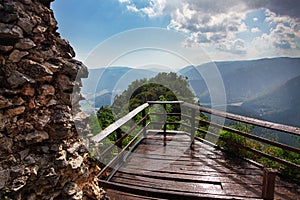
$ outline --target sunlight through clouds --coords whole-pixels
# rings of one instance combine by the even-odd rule
[[[142,13],[143,15],[151,18],[166,15],[170,16],[170,23],[166,28],[188,34],[188,38],[184,43],[184,47],[194,47],[198,45],[209,48],[213,48],[217,51],[223,51],[229,53],[246,56],[253,57],[250,53],[254,52],[252,48],[257,48],[258,53],[260,50],[273,51],[277,51],[281,53],[288,54],[289,51],[295,53],[300,53],[299,40],[300,42],[300,23],[297,2],[295,1],[282,2],[277,0],[273,1],[268,0],[260,1],[231,0],[227,1],[219,1],[193,0],[172,1],[170,0],[149,0],[140,7],[138,1],[120,0],[119,1],[127,4],[127,10],[138,13]],[[255,16],[250,19],[246,19],[248,14],[254,13],[261,9],[264,13],[264,21],[261,21],[261,16]],[[264,24],[267,28],[262,29],[258,26],[255,26],[256,23]]]
[[[65,0],[53,2],[54,13],[58,15],[60,31],[64,37],[68,38],[77,53],[77,58],[81,60],[98,44],[115,35],[120,33],[138,28],[155,27],[178,32],[185,35],[185,41],[175,41],[180,44],[186,49],[204,48],[212,60],[228,60],[255,59],[267,57],[282,56],[300,56],[300,1],[290,0],[262,0],[258,1],[240,0],[228,0],[224,1],[210,0],[115,0],[107,1],[91,0],[87,1],[73,0]],[[167,39],[162,42],[167,46],[174,42]],[[194,55],[195,63],[201,64],[203,60],[196,60],[198,56]],[[63,7],[66,7],[73,12],[66,13]]]
[[[137,6],[140,3],[137,1],[123,0],[119,0],[120,3],[126,4],[126,6],[127,10],[132,12],[139,13],[146,16],[150,17],[155,17],[163,15],[166,6],[167,0],[150,0],[148,5],[143,7]]]

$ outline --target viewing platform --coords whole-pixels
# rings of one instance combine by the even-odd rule
[[[110,134],[116,134],[117,140],[100,151],[99,157],[101,162],[105,163],[99,175],[101,186],[105,188],[112,199],[132,200],[145,199],[294,199],[300,199],[300,189],[299,180],[286,181],[278,171],[264,166],[249,159],[237,156],[202,138],[196,137],[195,132],[203,132],[222,141],[226,139],[200,127],[208,123],[213,127],[233,131],[234,133],[253,140],[278,147],[292,152],[299,153],[300,149],[227,127],[227,126],[204,120],[198,117],[199,112],[254,125],[299,136],[300,132],[299,128],[282,125],[209,109],[186,103],[178,101],[174,102],[149,102],[137,108],[105,129],[100,133],[92,138],[95,142],[104,141]],[[260,157],[265,157],[288,167],[299,173],[300,166],[296,164],[251,148],[232,143],[231,144],[244,149]],[[180,106],[180,113],[167,113],[167,104]],[[160,105],[163,109],[154,108],[157,112],[153,112],[148,108],[155,105]],[[121,126],[131,127],[122,132]],[[131,136],[129,142],[124,143],[125,138]],[[167,116],[180,116],[177,118],[171,118]],[[178,130],[169,130],[170,126]]]

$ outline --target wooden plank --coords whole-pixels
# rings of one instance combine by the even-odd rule
[[[162,152],[158,151],[154,148],[149,150],[148,148],[152,146],[150,142],[145,142],[149,145],[141,144],[135,153],[134,157],[130,157],[128,162],[123,166],[128,168],[131,167],[137,168],[141,164],[150,169],[152,168],[166,165],[167,166],[171,166],[175,168],[180,168],[188,170],[192,168],[195,172],[196,169],[201,170],[206,170],[210,169],[215,171],[217,170],[221,170],[221,172],[225,170],[229,172],[234,171],[240,170],[239,174],[245,171],[254,170],[258,171],[260,169],[255,166],[249,164],[240,159],[231,160],[225,159],[224,154],[202,154],[195,156],[192,154],[190,154],[191,150],[189,150],[179,157],[175,155],[173,155],[174,151],[168,151],[162,150]],[[193,153],[200,153],[198,151]],[[147,150],[143,149],[147,147]],[[171,153],[164,154],[168,152]]]
[[[107,195],[111,198],[109,199],[116,200],[168,200],[166,199],[158,198],[143,196],[132,194],[124,192],[122,192],[115,190],[109,189],[105,192],[107,192]]]
[[[145,103],[132,111],[123,117],[118,120],[117,121],[106,128],[98,134],[92,137],[91,139],[96,142],[99,142],[108,136],[113,132],[115,131],[123,125],[129,121],[135,116],[143,110],[149,106],[149,104],[147,103]]]
[[[225,199],[224,197],[231,199],[242,199],[261,198],[262,178],[263,173],[261,169],[247,162],[242,159],[229,157],[221,151],[209,146],[196,141],[195,146],[196,150],[187,149],[181,156],[173,155],[177,145],[168,145],[165,147],[161,146],[161,151],[156,151],[159,144],[162,145],[160,137],[151,137],[150,139],[146,138],[140,144],[128,158],[126,163],[124,163],[117,173],[112,177],[111,181],[115,184],[126,185],[127,192],[137,194],[130,189],[134,188],[141,190],[139,194],[146,193],[149,189],[156,191],[156,198],[163,196],[157,196],[162,192],[166,192],[165,199],[177,199],[167,195],[168,193],[179,193],[204,197],[212,195],[215,198]],[[296,192],[292,192],[294,185],[287,186],[283,184],[275,190],[279,190],[278,195],[286,197],[294,197]],[[221,190],[217,188],[208,182],[221,184]],[[179,135],[179,139],[184,139],[189,140],[188,136]],[[190,199],[189,195],[181,198],[177,197],[179,199]],[[170,139],[178,137],[175,133]],[[178,147],[184,149],[185,145]]]
[[[177,158],[179,157],[168,158],[168,156],[164,157],[155,154],[153,155],[149,154],[145,155],[140,154],[136,152],[134,157],[130,158],[131,159],[129,163],[126,164],[129,164],[134,165],[145,162],[154,162],[156,161],[162,163],[160,164],[168,163],[171,165],[182,165],[186,166],[203,167],[223,168],[227,168],[230,170],[236,169],[235,170],[241,169],[244,170],[258,169],[255,166],[251,165],[245,165],[247,164],[241,165],[239,163],[240,161],[235,163],[233,162],[228,161],[213,157],[196,157],[196,158],[192,160],[187,157],[183,157]]]
[[[141,187],[171,191],[207,194],[225,194],[237,198],[260,198],[261,190],[254,192],[254,188],[261,188],[262,171],[258,168],[248,163],[244,165],[244,161],[240,159],[227,160],[224,155],[220,150],[216,150],[210,146],[201,143],[197,141],[194,146],[196,150],[192,150],[183,145],[178,147],[169,145],[160,149],[163,151],[157,151],[157,144],[162,142],[159,137],[151,137],[144,140],[127,160],[127,161],[112,178],[111,181],[122,184],[130,185],[134,187]],[[174,155],[174,149],[187,148],[181,156]],[[239,188],[250,187],[249,191],[242,192],[237,190],[230,191],[231,187]],[[187,136],[179,135],[179,140],[181,136],[183,142],[191,139]],[[210,184],[223,186],[219,192]],[[171,137],[177,137],[176,134]]]
[[[123,172],[118,172],[115,177],[142,177],[160,181],[166,181],[166,180],[178,182],[191,183],[203,183],[217,185],[221,186],[221,183],[219,177],[214,176],[201,176],[185,175],[181,175],[175,174],[177,175],[171,174],[161,174],[154,172],[145,173],[141,173],[141,171],[131,172],[126,171],[128,172],[121,171]]]
[[[271,129],[285,132],[290,133],[295,135],[300,136],[300,128],[298,127],[289,126],[280,124],[257,119],[234,114],[220,111],[207,108],[200,106],[199,106],[184,102],[183,105],[184,106],[194,109],[199,110],[206,113],[212,114],[216,116],[223,117],[229,119],[235,120],[237,121],[246,123],[262,127]]]
[[[206,183],[188,183],[173,181],[165,180],[157,180],[149,178],[147,178],[139,176],[140,177],[114,177],[113,182],[116,183],[126,184],[134,186],[144,187],[163,190],[168,191],[172,191],[185,193],[204,194],[212,194],[217,195],[215,194],[223,195],[226,193],[222,190],[221,185],[210,184]]]
[[[120,172],[126,171],[130,171],[134,170],[142,174],[156,173],[162,176],[167,176],[157,172],[160,171],[165,172],[169,172],[169,176],[181,176],[182,173],[185,176],[198,177],[202,178],[203,176],[216,177],[217,174],[219,178],[222,182],[228,182],[232,180],[238,180],[241,182],[246,182],[247,180],[251,181],[256,184],[261,184],[261,181],[260,181],[262,173],[260,171],[251,169],[247,170],[243,170],[239,171],[226,168],[224,169],[221,167],[214,167],[200,166],[196,167],[191,165],[192,166],[178,165],[161,165],[161,168],[159,164],[157,165],[153,164],[150,168],[148,164],[147,166],[139,166],[136,164],[129,165],[123,166]],[[230,178],[231,180],[227,180]]]
[[[255,197],[259,198],[261,193],[261,186],[259,185],[244,184],[238,183],[229,183],[231,184],[224,183],[226,184],[222,184],[224,191],[228,196],[238,196],[251,197]]]
[[[159,179],[147,178],[143,176],[133,176],[131,177],[127,175],[122,176],[118,173],[113,180],[115,182],[137,186],[149,187],[159,189],[170,190],[175,191],[188,192],[206,194],[212,193],[213,194],[224,194],[224,191],[228,195],[234,196],[236,197],[240,196],[245,197],[254,197],[258,198],[261,193],[260,189],[260,185],[251,184],[247,183],[232,182],[226,183],[222,183],[222,188],[217,189],[215,184],[211,185],[212,184],[193,182],[187,182],[171,181],[163,179]]]
[[[172,191],[166,191],[157,189],[141,187],[134,186],[116,183],[109,183],[104,181],[100,181],[100,186],[107,189],[112,189],[128,193],[133,194],[149,197],[153,197],[161,199],[161,198],[177,200],[187,199],[192,200],[200,200],[204,199],[206,200],[210,200],[225,199],[223,200],[229,199],[233,199],[233,197],[231,196],[218,195],[210,194],[203,195],[203,194],[188,193]],[[261,199],[259,198],[242,198],[234,197],[234,199]]]
[[[162,180],[160,182],[152,179],[148,179],[141,177],[117,177],[114,179],[115,183],[126,184],[134,186],[151,188],[152,189],[156,189],[175,192],[189,193],[196,194],[200,194],[203,196],[210,194],[217,195],[225,195],[232,198],[236,199],[241,198],[248,198],[246,199],[255,198],[259,198],[261,191],[257,185],[241,184],[230,184],[231,187],[223,188],[223,189],[216,185],[201,183],[186,183],[174,181]]]
[[[143,157],[131,159],[130,161],[131,165],[137,165],[139,164],[144,165],[144,164],[140,162],[143,162],[151,165],[151,162],[157,162],[158,164],[153,163],[154,166],[154,164],[156,165],[160,164],[162,165],[166,164],[174,166],[188,166],[195,167],[195,169],[199,168],[200,169],[204,167],[203,165],[205,165],[208,167],[219,168],[226,167],[230,170],[234,167],[227,167],[227,165],[224,163],[219,163],[213,160],[207,159],[200,161],[198,161],[194,160],[194,161],[182,159],[180,160],[176,160],[160,158],[151,157],[147,156],[148,157]]]
[[[159,172],[161,173],[150,171],[140,171],[140,169],[135,170],[133,169],[129,170],[127,169],[125,173],[122,168],[122,171],[119,171],[117,176],[122,176],[125,174],[130,174],[127,172],[131,172],[131,174],[138,176],[152,177],[156,177],[157,178],[157,180],[160,175],[162,180],[169,179],[176,177],[176,179],[182,179],[182,182],[208,182],[206,183],[213,182],[219,182],[223,185],[224,184],[232,184],[251,185],[255,185],[260,191],[262,183],[261,185],[262,175],[242,174],[227,173],[211,172],[201,172],[189,173],[189,171],[184,171],[184,173],[175,172],[173,173],[168,173],[167,170],[164,172]],[[261,192],[257,193],[260,194]],[[164,170],[159,170],[162,171]]]
[[[185,102],[183,101],[147,101],[147,103],[151,105],[154,104],[182,104]]]
[[[180,134],[184,135],[187,133],[184,131],[173,130],[169,130],[167,131],[168,135],[176,134]],[[157,129],[148,129],[147,132],[148,134],[153,133],[159,134],[157,133],[163,133],[163,130]]]
[[[216,177],[215,181],[220,181],[222,184],[227,183],[236,183],[236,179],[240,182],[242,182],[239,177],[243,177],[243,183],[245,179],[247,180],[255,180],[255,182],[253,182],[247,181],[250,183],[248,184],[257,185],[261,185],[261,172],[259,173],[255,172],[251,174],[251,171],[247,171],[247,173],[242,173],[238,175],[233,172],[229,173],[225,173],[212,171],[180,171],[182,172],[176,171],[170,171],[166,169],[158,170],[133,169],[129,169],[123,168],[117,173],[125,173],[138,174],[143,176],[147,176],[151,175],[156,176],[160,176],[162,180],[164,177],[171,178],[175,176],[178,178],[182,178],[186,179],[195,180],[211,181],[213,179],[208,179],[205,177]]]
[[[153,112],[149,112],[149,115],[166,116],[164,115],[173,116],[181,116],[181,113],[161,113]]]

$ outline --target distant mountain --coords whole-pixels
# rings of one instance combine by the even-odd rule
[[[261,118],[266,120],[284,124],[289,125],[296,126],[300,127],[300,91],[299,93],[300,85],[300,76],[297,76],[278,86],[261,94],[254,98],[243,103],[241,107],[246,110],[250,110]]]
[[[202,103],[206,104],[210,104],[210,95],[205,80],[202,76],[202,74],[209,74],[210,69],[213,67],[217,67],[223,80],[227,99],[227,104],[242,102],[249,100],[261,93],[274,87],[275,86],[283,83],[290,79],[300,75],[300,58],[272,58],[266,59],[244,61],[233,61],[209,63],[198,66],[197,67],[189,66],[179,71],[179,73],[185,76],[189,79],[192,88]],[[220,77],[215,74],[210,72],[210,76],[205,78],[209,81],[213,82]],[[214,87],[214,85],[210,85],[210,87]]]
[[[200,101],[200,104],[209,106],[210,102],[210,95],[205,81],[210,82],[210,87],[214,88],[214,82],[221,77],[224,84],[225,92],[227,100],[226,104],[228,112],[279,123],[300,127],[300,58],[284,58],[275,58],[244,61],[233,61],[209,63],[198,66],[188,66],[178,71],[179,74],[187,77],[191,87]],[[89,103],[98,108],[104,105],[112,105],[115,94],[121,94],[135,80],[144,78],[148,79],[157,75],[160,71],[156,69],[147,70],[145,69],[134,69],[127,67],[111,67],[103,69],[89,69],[89,79],[83,79],[83,94],[87,96]],[[267,134],[263,129],[255,128],[254,133],[257,134],[276,136],[279,140],[288,144],[298,145],[290,142],[295,140],[286,134],[278,133],[273,131]],[[212,70],[210,70],[217,67],[219,75]],[[207,77],[202,77],[205,73]],[[219,92],[217,89],[213,91]]]
[[[290,58],[285,57],[281,58],[275,58],[244,61],[232,61],[209,63],[198,66],[188,66],[178,71],[178,73],[188,78],[191,87],[199,99],[201,104],[210,105],[210,95],[205,80],[213,83],[218,77],[216,73],[208,73],[213,67],[217,67],[224,84],[227,101],[227,109],[229,112],[291,125],[300,126],[299,118],[300,108],[298,85],[300,73],[300,58]],[[142,69],[134,69],[127,67],[110,67],[99,69],[89,69],[89,79],[83,79],[83,93],[88,97],[89,103],[93,102],[97,108],[103,105],[111,105],[113,99],[116,94],[121,94],[133,81],[138,79],[154,77],[159,71],[155,69],[150,70]],[[210,74],[206,77],[202,77],[203,74]],[[214,87],[214,85],[209,86]]]
[[[109,92],[95,96],[94,102],[94,106],[97,108],[100,108],[101,106],[110,105],[113,103],[113,94],[110,92]]]
[[[89,93],[98,93],[103,90],[107,89],[108,91],[113,89],[110,89],[114,86],[113,82],[115,82],[127,72],[132,68],[124,67],[109,67],[109,68],[89,69],[89,75],[87,79],[81,79],[83,80],[83,84],[82,93],[86,94]]]
[[[138,79],[155,77],[154,76],[159,72],[155,71],[142,69],[135,69],[127,67],[107,67],[109,68],[89,69],[89,76],[87,79],[83,79],[83,85],[82,92],[88,100],[94,101],[96,107],[100,107],[104,105],[111,105],[113,97],[117,94],[121,94],[127,88],[130,83]]]
[[[220,62],[204,64],[196,67],[188,66],[178,72],[188,77],[191,86],[200,100],[200,104],[210,106],[210,95],[204,79],[201,75],[207,73],[211,67],[217,67],[224,83],[227,101],[227,112],[283,124],[300,127],[300,58],[274,58],[270,59],[264,59],[248,61]],[[259,127],[255,127],[253,131],[255,134],[272,139],[274,138],[283,143],[295,146],[299,145],[300,136],[298,137],[276,131],[268,131]],[[211,73],[210,77],[205,77],[209,82],[220,77]],[[214,87],[214,85],[209,86]]]

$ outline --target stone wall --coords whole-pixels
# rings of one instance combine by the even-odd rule
[[[80,62],[73,59],[75,53],[67,41],[61,38],[57,31],[57,24],[50,6],[51,0],[0,0],[0,199],[106,199],[104,191],[98,187],[95,175],[100,170],[95,164],[94,160],[90,157],[83,143],[77,134],[72,113],[75,109],[75,114],[80,114],[78,101],[81,99],[80,90],[81,83],[80,79],[88,76],[87,68]],[[77,121],[84,124],[87,120],[81,120]]]

